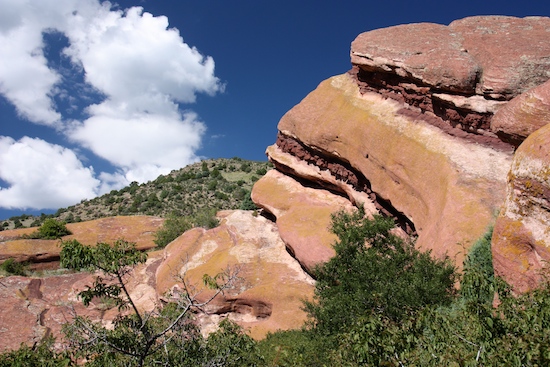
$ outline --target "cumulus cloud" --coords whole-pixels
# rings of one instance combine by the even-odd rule
[[[95,115],[84,122],[73,127],[70,136],[76,141],[95,152],[96,154],[122,168],[128,182],[136,181],[142,182],[169,172],[183,163],[193,161],[195,157],[194,151],[199,147],[202,133],[205,129],[203,124],[197,121],[197,116],[193,113],[186,113],[181,119],[175,116],[166,116],[159,114],[139,114],[130,120],[106,114]]]
[[[101,3],[97,0],[0,0],[0,8],[9,10],[0,14],[0,93],[15,106],[20,116],[32,122],[52,126],[67,139],[113,164],[113,172],[101,172],[95,176],[92,168],[85,168],[71,151],[44,141],[28,139],[17,142],[3,136],[5,160],[1,161],[0,178],[11,186],[1,189],[0,206],[44,208],[54,208],[67,204],[66,198],[41,200],[32,192],[44,178],[50,178],[47,172],[36,165],[15,165],[8,162],[22,145],[39,161],[38,155],[56,152],[56,156],[73,157],[77,161],[59,160],[68,164],[66,169],[80,175],[86,171],[93,180],[78,179],[84,187],[78,195],[105,192],[112,188],[119,188],[133,181],[144,182],[197,160],[196,151],[200,146],[206,127],[192,111],[182,112],[181,103],[194,103],[198,92],[213,95],[223,90],[223,85],[214,74],[214,61],[183,41],[178,29],[170,28],[167,17],[150,15],[139,6],[124,10],[113,10],[108,2]],[[44,51],[44,32],[58,32],[66,37],[68,45],[61,53],[83,77],[87,87],[103,97],[92,101],[86,95],[76,96],[63,88],[70,75],[55,69],[48,61]],[[71,108],[78,105],[86,116],[81,120],[69,119],[55,104],[55,97],[70,100]],[[74,186],[66,186],[64,191],[73,190]],[[13,197],[10,202],[4,200],[9,194]]]
[[[0,188],[0,202],[4,208],[32,208],[37,209],[67,206],[86,198],[96,197],[100,182],[94,176],[94,170],[90,167],[84,167],[73,151],[55,144],[51,144],[41,139],[25,137],[17,141],[9,137],[0,136],[0,176],[11,186],[7,188]]]

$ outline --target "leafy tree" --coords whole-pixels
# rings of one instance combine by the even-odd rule
[[[43,341],[32,346],[22,344],[18,350],[8,352],[0,355],[0,367],[60,367],[77,366],[72,361],[66,352],[56,353],[53,348],[54,339],[48,338]]]
[[[305,308],[309,315],[316,330],[329,334],[334,334],[344,330],[354,324],[359,318],[371,315],[397,322],[427,306],[449,304],[455,296],[454,286],[455,278],[454,268],[448,259],[442,260],[433,259],[429,253],[416,250],[411,242],[405,241],[391,232],[394,225],[393,220],[377,216],[372,219],[366,218],[362,208],[352,213],[340,212],[333,216],[332,231],[340,238],[334,246],[336,254],[331,260],[315,269],[314,276],[317,280],[314,301],[305,303]]]
[[[130,313],[123,313],[115,319],[113,327],[109,329],[84,317],[76,316],[74,322],[66,325],[64,330],[77,358],[86,358],[89,366],[120,365],[129,366],[162,365],[179,366],[196,365],[205,358],[204,342],[192,318],[192,313],[202,308],[229,287],[233,286],[237,279],[237,272],[228,271],[212,277],[204,275],[204,284],[216,291],[205,301],[198,301],[193,287],[189,285],[185,277],[181,277],[182,294],[172,295],[174,302],[152,312],[145,312],[138,309],[127,288],[128,277],[133,267],[146,261],[146,254],[136,250],[134,244],[120,240],[111,245],[102,242],[93,247],[84,246],[76,240],[61,242],[61,265],[71,269],[84,269],[100,271],[93,285],[78,294],[87,307],[96,297],[112,301],[120,310],[129,309]],[[239,356],[248,343],[235,336],[235,341],[221,360],[230,361],[234,353]],[[216,354],[212,361],[219,360],[220,355]],[[217,365],[208,361],[209,365]]]

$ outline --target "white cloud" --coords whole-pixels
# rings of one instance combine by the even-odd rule
[[[0,188],[0,202],[4,208],[56,208],[73,204],[85,198],[91,198],[96,196],[100,181],[94,178],[94,173],[92,167],[84,167],[73,151],[55,144],[50,144],[40,139],[25,137],[17,141],[9,137],[0,136],[0,177],[9,184],[10,188]]]
[[[40,9],[31,12],[27,11],[30,5],[27,1],[1,0],[0,5],[2,12],[0,19],[0,92],[14,105],[21,116],[33,122],[50,125],[59,120],[61,116],[53,107],[50,97],[50,92],[59,79],[58,73],[48,68],[46,59],[43,53],[42,31],[48,27],[48,23],[40,15]]]
[[[197,121],[197,116],[193,113],[187,113],[181,117],[146,114],[138,114],[132,119],[117,118],[109,114],[93,116],[84,122],[73,127],[70,133],[71,138],[122,169],[128,182],[136,181],[143,182],[157,177],[196,160],[195,151],[200,146],[202,134],[205,128],[203,124]]]
[[[204,56],[184,42],[177,29],[169,28],[168,19],[163,16],[154,17],[138,6],[124,11],[111,9],[111,3],[94,0],[0,0],[0,9],[10,9],[0,15],[0,93],[15,106],[21,117],[33,122],[51,126],[67,138],[110,162],[116,168],[114,173],[101,172],[95,179],[91,168],[84,168],[72,152],[40,140],[10,141],[2,137],[6,158],[13,159],[15,148],[23,144],[38,162],[48,149],[37,149],[40,141],[61,157],[72,155],[76,161],[58,160],[68,164],[66,168],[79,175],[86,171],[96,182],[85,185],[87,197],[91,192],[102,193],[113,188],[119,188],[132,181],[144,182],[198,160],[195,153],[200,146],[206,127],[193,112],[182,113],[180,103],[193,103],[198,92],[212,95],[223,90],[223,86],[214,74],[214,60]],[[45,205],[57,207],[67,204],[55,203],[54,197],[41,199],[31,191],[39,187],[46,172],[36,165],[15,166],[3,160],[0,178],[12,185],[0,191],[0,206],[11,207],[25,205],[35,208]],[[68,76],[49,67],[43,50],[44,46],[43,32],[63,32],[70,44],[63,52],[73,63],[73,67],[83,72],[88,89],[100,92],[104,98],[101,102],[91,103],[87,95],[80,96],[63,89],[63,83]],[[72,121],[55,107],[54,96],[69,102],[71,109],[78,105],[89,115],[84,121]],[[63,191],[76,189],[60,182]],[[75,193],[74,197],[83,198]]]

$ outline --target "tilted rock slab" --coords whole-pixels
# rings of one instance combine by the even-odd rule
[[[497,111],[491,121],[491,130],[505,139],[514,142],[517,146],[530,135],[537,130],[550,122],[550,80],[516,97]]]
[[[495,270],[497,274],[501,276],[514,286],[517,291],[525,291],[536,287],[543,278],[542,268],[547,268],[550,260],[550,125],[546,125],[529,136],[519,147],[514,157],[511,170],[509,174],[506,201],[496,222],[493,235],[492,245]]]
[[[92,246],[100,242],[112,243],[120,239],[124,239],[130,242],[134,242],[139,250],[147,250],[156,247],[154,243],[154,234],[164,221],[162,218],[150,216],[117,216],[76,223],[68,223],[67,228],[73,233],[61,239],[68,240],[77,239],[81,244]],[[58,268],[60,248],[59,244],[60,240],[26,239],[20,237],[34,232],[38,228],[25,228],[4,231],[0,232],[0,262],[12,257],[19,262],[28,262],[33,269],[54,269]]]
[[[417,247],[431,251],[438,257],[449,255],[459,266],[467,249],[487,230],[505,197],[506,178],[511,162],[511,154],[453,137],[423,121],[406,117],[399,113],[402,104],[373,93],[362,94],[353,75],[346,74],[331,78],[323,82],[299,104],[285,114],[279,123],[278,128],[282,137],[278,141],[291,140],[310,152],[309,156],[319,156],[330,162],[336,162],[337,166],[326,165],[328,170],[332,167],[339,167],[334,170],[343,180],[356,181],[373,192],[376,199],[384,201],[413,224],[418,235]],[[260,205],[267,206],[269,195],[277,195],[275,189],[255,198]],[[312,180],[311,176],[304,176],[298,167],[293,172],[294,176]],[[300,202],[294,202],[290,196],[286,202],[286,207],[301,206]],[[281,160],[278,154],[271,154],[268,149],[269,158],[276,163]],[[319,177],[315,184],[323,186],[323,178]],[[296,156],[291,147],[286,153]],[[296,146],[277,142],[279,146]],[[283,163],[291,169],[293,163]],[[361,177],[369,182],[361,184]]]
[[[333,245],[337,239],[336,235],[330,232],[331,218],[332,214],[342,210],[351,210],[353,206],[350,200],[326,190],[306,187],[294,179],[276,170],[271,170],[254,185],[252,193],[252,200],[264,209],[276,217],[276,222],[280,235],[290,252],[310,274],[316,265],[326,262],[335,254]],[[312,171],[310,181],[319,174],[319,178],[330,180],[331,176],[329,172],[322,172],[316,167],[310,165],[310,170],[305,169],[308,165],[287,154],[288,162],[286,167],[300,169],[302,175],[307,176],[308,171]],[[369,211],[374,214],[375,208],[371,207]],[[279,163],[284,155],[279,153]]]
[[[215,327],[221,317],[228,317],[241,325],[255,338],[262,338],[269,332],[279,330],[296,329],[302,325],[307,316],[301,309],[303,299],[313,295],[314,282],[298,263],[286,250],[285,245],[281,240],[276,226],[264,217],[256,216],[250,211],[222,211],[218,215],[221,219],[220,226],[210,230],[198,228],[190,230],[167,246],[164,253],[164,258],[156,273],[156,282],[159,295],[181,292],[182,286],[179,278],[184,277],[200,291],[199,299],[205,300],[213,293],[202,286],[203,274],[213,276],[229,268],[240,270],[238,274],[241,279],[234,288],[227,291],[206,308],[207,313],[200,315],[201,326],[208,331]]]

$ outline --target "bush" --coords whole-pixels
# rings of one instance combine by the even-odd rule
[[[154,242],[158,247],[163,248],[178,237],[183,233],[193,227],[191,220],[187,217],[178,216],[174,215],[169,215],[165,220],[162,227],[155,233],[155,237]]]
[[[30,347],[26,345],[22,344],[20,349],[0,354],[0,367],[58,367],[77,366],[71,360],[65,352],[58,353],[54,351],[53,345],[55,341],[51,338],[47,338],[47,339]]]
[[[11,275],[17,275],[22,276],[26,275],[27,271],[27,265],[16,261],[12,258],[8,258],[1,264],[0,265],[0,269]]]
[[[243,188],[244,193],[242,194],[243,196],[243,200],[240,205],[239,209],[244,210],[254,210],[258,209],[258,208],[251,198],[251,191],[249,190],[244,190]]]
[[[371,315],[375,317],[380,316],[394,322],[399,322],[425,307],[435,305],[448,305],[454,298],[455,269],[448,259],[441,261],[432,258],[429,252],[420,252],[414,248],[413,243],[405,241],[390,232],[394,226],[393,220],[376,215],[372,220],[365,217],[364,210],[360,209],[353,213],[341,212],[333,216],[332,232],[338,236],[339,240],[334,246],[336,254],[331,260],[315,269],[314,276],[317,280],[314,301],[305,303],[305,308],[315,329],[324,334],[334,334],[348,329],[359,319]]]
[[[61,222],[51,218],[47,218],[35,234],[42,239],[58,239],[64,236],[72,234],[67,228],[65,222]]]

